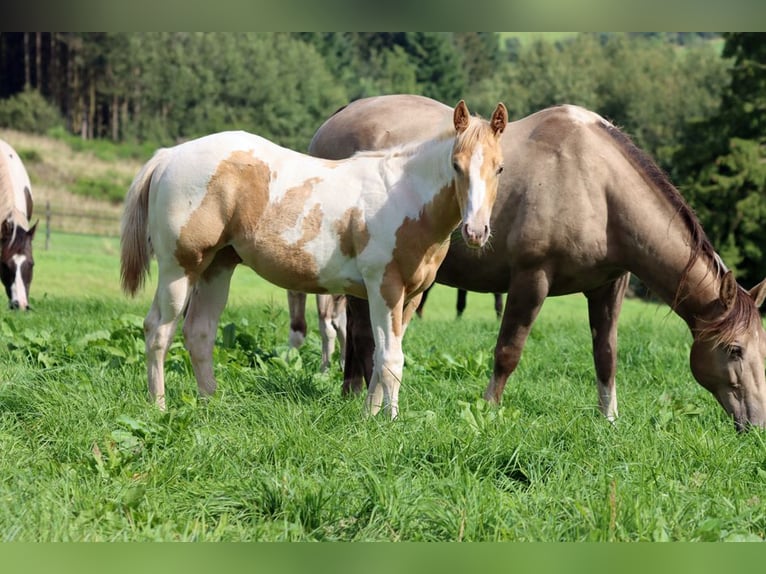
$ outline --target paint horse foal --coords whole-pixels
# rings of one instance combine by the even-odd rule
[[[431,283],[448,247],[450,234],[459,226],[466,243],[482,246],[489,236],[489,219],[502,166],[499,140],[507,122],[507,109],[499,103],[489,122],[470,115],[463,100],[454,108],[451,126],[432,140],[379,152],[362,153],[343,161],[323,160],[288,150],[260,137],[243,132],[223,132],[158,151],[138,173],[128,193],[121,231],[121,287],[133,295],[144,282],[152,251],[158,260],[158,286],[145,325],[149,393],[160,408],[165,409],[163,362],[179,318],[186,308],[183,331],[200,393],[208,396],[217,388],[211,361],[217,324],[227,298],[231,276],[236,265],[243,262],[272,283],[288,289],[317,293],[345,293],[368,299],[375,342],[374,369],[367,394],[366,409],[372,415],[385,408],[395,418],[403,365],[402,336],[422,291]]]
[[[37,224],[30,226],[33,204],[29,177],[18,154],[7,142],[0,140],[0,215],[1,219],[0,258],[0,278],[5,288],[11,309],[27,310],[29,303],[29,290],[32,279],[34,262],[32,251],[32,244]]]
[[[758,310],[766,297],[766,280],[746,291],[740,286],[718,256],[689,206],[656,164],[617,128],[593,112],[574,106],[554,106],[509,124],[500,139],[506,164],[492,214],[493,242],[478,254],[455,239],[435,278],[441,283],[470,290],[496,292],[507,288],[506,305],[495,349],[493,374],[484,395],[489,402],[500,402],[507,380],[520,361],[522,349],[546,297],[581,292],[587,298],[600,410],[611,421],[618,416],[615,377],[617,354],[617,322],[629,273],[633,272],[687,324],[691,333],[690,366],[695,379],[715,397],[739,429],[766,426],[766,336]],[[339,159],[362,149],[373,149],[383,137],[388,142],[405,141],[418,129],[426,138],[432,125],[417,118],[449,114],[449,108],[435,101],[404,94],[356,100],[327,120],[314,135],[309,151],[316,156]],[[364,311],[365,301],[349,297],[345,389],[359,389],[368,377],[372,343]]]

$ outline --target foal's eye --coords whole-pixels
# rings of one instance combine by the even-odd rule
[[[461,173],[462,171],[460,166],[457,161],[453,161],[453,165],[452,163],[453,168],[456,173]]]
[[[505,166],[501,165],[497,168],[497,175],[500,175],[503,171]]]

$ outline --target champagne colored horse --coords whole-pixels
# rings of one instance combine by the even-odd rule
[[[9,308],[25,310],[29,307],[29,290],[33,275],[34,264],[32,246],[36,225],[30,226],[33,204],[29,177],[18,154],[7,142],[0,140],[0,201],[1,233],[0,276],[9,300]]]
[[[766,296],[766,280],[748,291],[739,286],[716,253],[689,207],[654,162],[631,142],[627,136],[597,114],[572,105],[549,108],[509,124],[502,137],[505,166],[491,220],[493,236],[489,247],[477,253],[455,239],[437,275],[437,282],[474,291],[495,292],[507,289],[507,300],[495,350],[493,374],[484,395],[488,401],[499,402],[509,376],[517,366],[530,329],[546,297],[581,292],[587,297],[600,410],[611,421],[618,416],[615,380],[618,317],[630,271],[634,273],[687,323],[693,338],[689,366],[698,383],[711,392],[734,421],[738,431],[750,425],[766,427],[766,336],[758,310]],[[448,113],[448,107],[435,101],[411,96],[385,96],[355,101],[327,120],[314,136],[309,152],[320,157],[341,158],[361,150],[408,140],[414,132],[428,138],[434,118]],[[363,312],[365,303],[350,296],[344,391],[362,389],[362,373],[369,381],[370,334]]]
[[[122,224],[121,257],[122,288],[134,295],[144,281],[153,251],[158,261],[158,287],[145,326],[149,394],[161,409],[165,409],[164,360],[179,318],[185,309],[183,332],[201,395],[210,395],[216,388],[211,358],[217,325],[228,295],[231,276],[236,265],[243,262],[269,281],[288,289],[318,293],[344,293],[369,299],[370,320],[375,334],[375,364],[366,401],[367,412],[374,414],[385,408],[395,418],[403,366],[402,337],[423,289],[430,285],[447,250],[450,235],[458,226],[467,245],[482,246],[490,235],[489,220],[498,185],[502,156],[499,141],[508,119],[506,108],[499,103],[490,121],[471,116],[462,100],[448,117],[441,117],[437,136],[427,141],[379,152],[362,153],[344,161],[329,161],[298,153],[246,132],[223,132],[158,151],[138,173],[128,193]]]

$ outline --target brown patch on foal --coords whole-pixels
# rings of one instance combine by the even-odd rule
[[[355,257],[363,251],[369,241],[370,236],[361,210],[357,207],[351,207],[332,225],[334,230],[338,236],[340,249],[341,253],[345,256],[351,258]]]
[[[327,291],[318,284],[318,266],[313,255],[306,250],[307,244],[319,235],[323,218],[322,207],[316,202],[300,222],[300,235],[295,242],[288,242],[283,236],[284,232],[296,228],[309,198],[320,178],[311,178],[286,192],[283,198],[278,201],[267,204],[256,225],[247,235],[254,237],[256,246],[253,250],[247,249],[253,242],[248,242],[242,255],[246,262],[265,278],[278,285],[301,291],[322,293]]]
[[[207,187],[207,191],[200,205],[192,214],[181,230],[175,253],[176,259],[191,280],[195,281],[210,263],[218,250],[230,241],[233,236],[241,234],[243,230],[255,228],[268,203],[271,173],[267,164],[254,158],[251,153],[243,151],[235,151],[226,159],[220,162]],[[246,205],[246,209],[239,208]]]
[[[215,275],[221,267],[235,265],[243,260],[269,281],[298,290],[324,292],[317,282],[318,271],[316,262],[311,254],[305,251],[305,245],[319,234],[323,215],[320,204],[315,204],[300,223],[300,236],[296,242],[288,243],[282,236],[285,231],[296,227],[318,179],[312,178],[287,191],[279,201],[269,203],[269,187],[274,175],[266,163],[255,158],[247,151],[236,151],[220,163],[210,180],[205,197],[181,230],[175,257],[193,283],[202,274],[208,279]]]
[[[380,292],[388,307],[394,311],[394,334],[401,337],[402,306],[396,306],[401,301],[406,301],[422,291],[433,282],[439,266],[444,259],[448,250],[450,233],[460,221],[460,212],[456,202],[454,186],[449,185],[442,188],[429,204],[422,208],[417,218],[405,218],[396,232],[396,242],[392,255],[392,259],[385,268]],[[436,222],[448,222],[453,224],[436,226]]]

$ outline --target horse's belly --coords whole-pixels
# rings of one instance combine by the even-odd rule
[[[244,263],[269,282],[286,289],[310,293],[345,293],[366,299],[366,291],[362,279],[351,260],[341,262],[319,258],[298,247],[283,246],[279,249],[265,250],[237,250]]]

